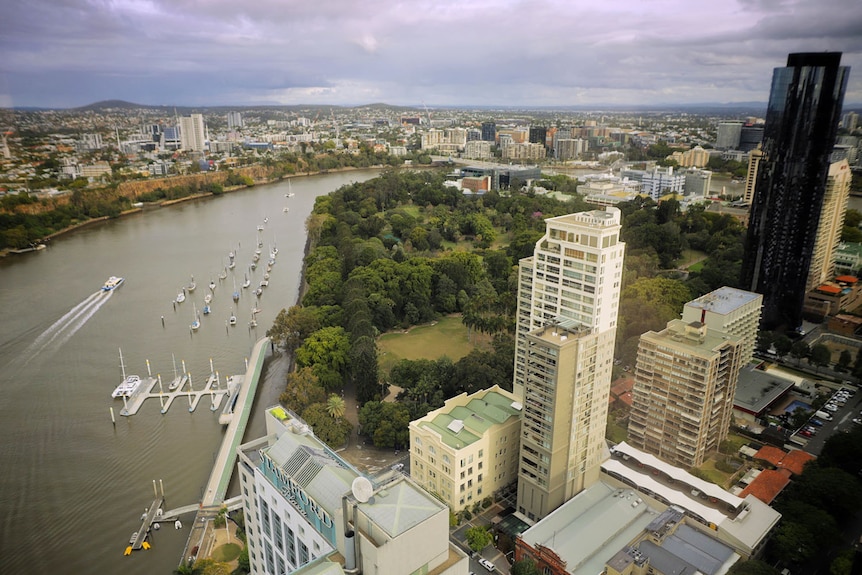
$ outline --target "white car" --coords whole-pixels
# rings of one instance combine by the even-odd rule
[[[490,561],[484,558],[479,558],[478,561],[482,566],[490,572],[494,572],[496,568],[494,564]]]
[[[829,411],[834,412],[838,411],[838,406],[834,404],[830,403],[825,405],[824,404],[824,409],[828,410]]]

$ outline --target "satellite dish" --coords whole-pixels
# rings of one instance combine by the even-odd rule
[[[358,502],[363,503],[367,502],[373,496],[373,484],[365,477],[360,476],[354,479],[351,487],[353,495]]]

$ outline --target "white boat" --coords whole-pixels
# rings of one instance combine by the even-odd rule
[[[206,294],[205,298],[204,299],[204,303],[208,306],[211,302],[213,297],[212,294]]]
[[[234,301],[238,301],[240,294],[238,290],[237,290],[235,278],[234,279],[233,284],[234,290],[232,296],[232,297]]]
[[[183,288],[178,294],[176,298],[176,303],[182,303],[185,301],[186,297],[185,293],[185,289]]]
[[[265,217],[263,221],[264,221],[264,224],[268,223],[268,217]]]
[[[289,207],[284,207],[283,209],[283,213],[288,213],[289,211]]]
[[[264,230],[264,226],[262,225],[258,225],[257,228],[258,231],[262,231]]]
[[[184,374],[180,375],[177,371],[176,365],[175,358],[172,353],[173,366],[174,368],[174,378],[170,384],[168,390],[173,391],[183,387],[188,378],[188,376]]]
[[[123,378],[122,382],[119,384],[111,394],[112,398],[117,398],[124,397],[128,398],[132,396],[141,384],[142,382],[141,378],[137,375],[126,375],[121,349],[119,351],[120,362]]]
[[[209,305],[205,305],[202,311],[204,315],[209,315],[211,311],[210,307]]]
[[[227,267],[225,267],[223,272],[222,272],[218,274],[218,278],[221,280],[226,279],[227,275]]]
[[[258,287],[253,293],[258,297],[260,297],[261,296],[263,292],[262,288]]]
[[[232,259],[231,259],[228,265],[228,269],[234,269],[235,267],[235,261]]]
[[[245,275],[245,279],[241,287],[244,289],[249,287],[251,282],[249,278],[247,272]]]
[[[265,279],[261,281],[259,285],[260,285],[261,289],[263,287],[267,287],[268,285],[268,280]]]
[[[199,329],[200,325],[200,320],[197,313],[196,306],[194,303],[194,310],[193,321],[190,325],[191,330],[193,331],[197,331]]]
[[[103,285],[101,289],[103,291],[111,291],[119,287],[124,283],[125,279],[122,277],[110,276],[106,282]]]
[[[236,325],[237,321],[237,319],[232,310],[231,309],[231,314],[229,318],[229,324],[232,325]]]
[[[253,307],[251,312],[253,316],[262,311],[261,309],[255,306],[256,307]]]
[[[188,284],[186,288],[188,292],[193,292],[196,288],[196,283],[194,279],[194,276],[192,274],[190,283]]]
[[[216,287],[216,285],[212,278],[209,284],[209,289],[213,292]]]
[[[254,328],[257,327],[257,322],[255,318],[253,316],[252,318],[249,322],[249,326],[250,328]]]

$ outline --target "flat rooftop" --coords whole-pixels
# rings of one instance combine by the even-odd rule
[[[728,314],[754,301],[758,298],[763,297],[759,294],[725,286],[713,291],[687,303],[685,306],[697,309],[706,309],[711,312],[723,315]]]
[[[772,372],[768,372],[745,366],[739,373],[736,390],[734,396],[734,407],[738,408],[753,414],[759,414],[794,386],[794,381],[779,376]]]

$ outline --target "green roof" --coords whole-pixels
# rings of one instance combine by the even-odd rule
[[[505,423],[510,417],[519,415],[520,409],[515,408],[511,399],[497,392],[490,391],[481,397],[474,397],[464,406],[457,406],[447,413],[440,413],[429,421],[422,422],[420,426],[433,430],[441,436],[443,443],[457,449],[462,448],[475,442],[493,425]]]

